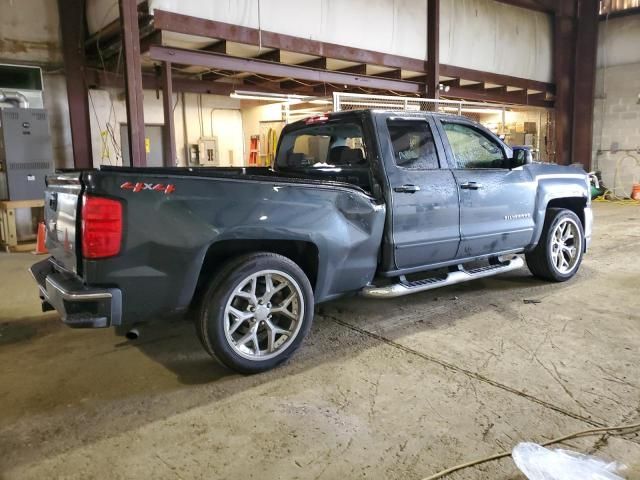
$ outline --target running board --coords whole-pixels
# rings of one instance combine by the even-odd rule
[[[491,265],[474,269],[466,270],[462,266],[458,266],[458,270],[449,272],[445,278],[431,278],[410,282],[405,280],[398,283],[380,287],[373,285],[368,285],[361,290],[360,295],[370,298],[392,298],[433,289],[499,274],[518,269],[524,266],[524,259],[518,255],[512,258],[496,265]]]

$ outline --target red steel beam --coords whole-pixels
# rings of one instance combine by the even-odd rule
[[[136,0],[119,0],[119,8],[122,28],[121,33],[123,44],[125,62],[125,89],[126,93],[127,127],[129,139],[129,157],[131,161],[131,165],[137,167],[146,165],[145,132],[143,104],[143,91],[140,52],[140,45],[137,6]]]
[[[440,0],[427,0],[427,53],[428,65],[427,70],[426,95],[434,98],[438,98],[440,93],[439,88],[440,67],[439,54],[439,35],[440,13]]]
[[[381,78],[308,68],[253,59],[234,57],[212,53],[157,46],[152,46],[150,50],[150,56],[153,60],[183,63],[217,69],[230,70],[240,72],[247,72],[264,75],[286,78],[294,78],[319,83],[333,83],[373,89],[387,90],[417,94],[421,93],[423,87],[419,83]]]
[[[176,165],[177,153],[176,155],[175,130],[173,108],[173,87],[172,80],[171,63],[167,62],[163,62],[162,67],[163,110],[164,116],[163,142],[164,158],[164,162],[165,166],[172,166]]]
[[[91,168],[93,164],[88,88],[85,78],[85,47],[84,28],[79,27],[84,24],[85,0],[58,0],[58,5],[61,30],[63,59],[65,72],[68,101],[74,164],[75,168]]]
[[[553,67],[556,87],[555,106],[555,161],[559,164],[567,165],[572,162],[573,100],[574,74],[575,44],[575,18],[557,15],[554,18],[554,34]]]
[[[591,169],[593,133],[593,119],[596,76],[596,59],[598,36],[598,12],[599,4],[598,0],[578,0],[578,7],[579,16],[576,25],[576,50],[574,62],[575,80],[573,91],[574,99],[572,146],[572,163],[582,163],[587,171]]]
[[[532,90],[544,91],[554,93],[555,89],[555,84],[517,77],[489,72],[479,71],[451,65],[440,64],[440,75],[455,78],[479,82],[483,82]]]
[[[449,91],[442,94],[447,97],[458,98],[474,101],[481,101],[497,103],[509,103],[548,108],[553,107],[553,102],[540,99],[539,97],[535,97],[526,94],[526,90],[515,91],[509,92],[499,91],[500,89],[489,88],[484,90],[460,87],[450,87]]]
[[[317,56],[326,57],[366,64],[379,65],[421,72],[426,70],[426,66],[423,60],[329,43],[267,31],[260,32],[258,29],[209,20],[156,9],[154,13],[154,25],[156,29],[201,36],[212,38],[218,38],[240,43],[255,45],[261,44],[264,48],[271,48]]]

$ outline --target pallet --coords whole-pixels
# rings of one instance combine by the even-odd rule
[[[36,247],[36,242],[19,242],[17,232],[15,210],[22,208],[44,208],[44,200],[40,199],[38,200],[2,201],[0,201],[0,247],[7,252],[17,252],[34,251]]]

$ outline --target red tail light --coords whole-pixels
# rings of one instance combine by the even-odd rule
[[[116,255],[120,252],[122,236],[122,205],[119,201],[85,194],[83,198],[82,213],[82,252],[84,257],[90,259],[104,258]]]

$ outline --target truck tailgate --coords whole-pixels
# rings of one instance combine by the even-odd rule
[[[81,205],[81,195],[82,189],[81,172],[72,172],[52,175],[47,178],[47,187],[45,191],[45,202],[44,206],[46,231],[46,246],[58,265],[77,274],[77,257],[78,253],[77,244],[77,231],[78,211]]]

